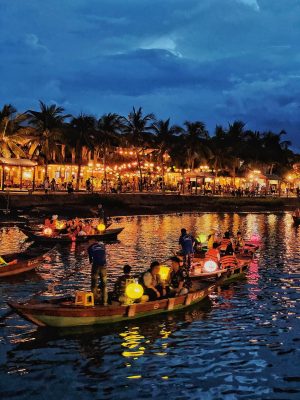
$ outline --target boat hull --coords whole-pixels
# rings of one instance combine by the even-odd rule
[[[0,268],[0,279],[2,278],[6,278],[11,277],[22,274],[23,273],[29,272],[33,270],[38,267],[52,249],[49,251],[38,256],[33,257],[28,259],[18,261],[16,264],[9,265],[1,267]]]
[[[136,303],[129,305],[84,307],[73,304],[69,302],[56,304],[50,303],[27,303],[23,304],[17,303],[9,303],[9,306],[25,319],[39,326],[46,326],[59,328],[92,325],[110,324],[112,323],[137,319],[179,310],[186,308],[203,300],[216,288],[215,284],[207,285],[202,289],[186,295],[173,298],[165,299],[143,303]]]
[[[119,234],[125,228],[108,229],[102,234],[83,236],[76,236],[76,240],[72,240],[69,236],[62,237],[62,236],[51,237],[40,235],[29,229],[20,228],[24,234],[32,240],[37,242],[52,243],[77,243],[86,242],[90,240],[111,241],[116,240]]]

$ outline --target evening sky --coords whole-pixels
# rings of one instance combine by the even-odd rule
[[[203,120],[212,134],[216,124],[227,125],[235,120],[244,120],[247,128],[261,131],[270,129],[277,133],[284,128],[295,146],[300,147],[300,138],[298,134],[300,126],[300,0],[46,0],[0,0],[0,32],[1,70],[0,103],[13,103],[21,112],[27,109],[38,109],[38,100],[63,106],[67,112],[76,115],[81,112],[93,114],[98,117],[107,112],[114,112],[125,115],[134,107],[142,106],[146,113],[154,112],[158,118],[171,118],[172,123],[182,123],[186,120]]]

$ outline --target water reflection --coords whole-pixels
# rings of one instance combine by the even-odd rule
[[[126,228],[120,235],[120,242],[107,245],[109,266],[108,273],[111,284],[118,275],[124,263],[130,263],[136,273],[145,269],[154,258],[162,260],[176,249],[180,228],[185,227],[194,234],[208,231],[212,227],[223,232],[227,229],[234,231],[242,230],[247,238],[256,235],[262,239],[262,247],[257,259],[250,265],[247,281],[241,281],[213,294],[209,303],[204,307],[195,306],[187,311],[106,327],[88,327],[58,331],[38,329],[15,315],[9,316],[1,326],[0,341],[0,383],[0,394],[15,399],[40,399],[42,395],[50,400],[64,393],[66,398],[83,399],[106,399],[151,398],[167,395],[180,399],[300,399],[299,335],[300,329],[300,251],[299,247],[300,229],[292,224],[291,214],[286,213],[248,214],[212,213],[123,218],[118,222]],[[86,245],[55,248],[50,258],[41,265],[36,273],[16,281],[0,281],[0,287],[2,296],[1,313],[7,312],[5,301],[12,298],[24,299],[41,290],[46,290],[53,281],[58,282],[54,289],[55,295],[70,293],[76,288],[88,289],[90,282],[90,267],[86,255]],[[0,249],[4,253],[18,249],[25,237],[16,229],[1,231]]]

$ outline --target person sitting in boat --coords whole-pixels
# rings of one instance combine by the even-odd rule
[[[222,253],[224,254],[229,244],[233,245],[230,237],[230,232],[228,231],[226,231],[221,241],[219,248],[220,248],[220,252],[222,255]]]
[[[146,295],[149,297],[149,301],[154,301],[160,298],[165,295],[166,295],[166,293],[165,289],[162,284],[159,275],[159,271],[160,265],[158,261],[153,261],[150,266],[150,267],[147,271],[142,274],[141,279],[141,283],[144,288],[144,295]]]
[[[132,274],[131,276],[131,271],[132,267],[130,265],[126,264],[123,268],[123,275],[122,275],[118,277],[116,282],[115,282],[113,291],[112,296],[112,300],[118,301],[122,303],[126,300],[125,296],[126,284],[127,281],[133,278]]]
[[[189,270],[190,267],[192,263],[194,252],[194,246],[195,240],[193,236],[187,233],[186,229],[182,227],[181,231],[181,235],[179,238],[179,244],[181,245],[184,263],[188,270]]]
[[[11,261],[7,262],[3,259],[4,258],[0,256],[0,267],[4,267],[10,265],[12,265],[16,264],[18,260],[16,259],[15,259]]]
[[[220,259],[219,244],[218,242],[214,242],[213,245],[213,247],[208,250],[205,255],[205,260],[204,262],[208,260],[212,260],[216,262],[219,266]]]
[[[167,294],[168,292],[168,297],[175,297],[187,294],[189,292],[190,282],[181,264],[181,260],[176,256],[174,256],[170,258],[171,264],[171,270],[168,283],[168,287]]]
[[[106,252],[104,243],[100,242],[95,242],[88,248],[88,252],[89,260],[92,265],[91,278],[91,291],[93,292],[95,301],[106,306],[108,303],[107,278],[106,261]],[[100,288],[100,294],[98,293]],[[100,277],[100,282],[98,281]]]
[[[58,220],[58,215],[52,215],[51,222],[51,228],[55,230],[56,228],[56,224]]]
[[[225,255],[221,257],[220,261],[221,267],[221,269],[231,268],[236,266],[238,265],[238,261],[234,252],[232,244],[230,243],[227,247],[225,253]]]
[[[207,247],[208,249],[212,249],[213,247],[213,245],[216,241],[216,234],[215,230],[211,230],[208,236],[207,241]]]
[[[234,241],[235,249],[236,252],[240,252],[244,246],[245,244],[244,240],[240,231],[238,231],[236,237]]]

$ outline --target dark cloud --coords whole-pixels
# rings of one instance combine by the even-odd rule
[[[98,115],[111,111],[126,114],[134,106],[143,106],[146,112],[154,112],[161,118],[171,117],[173,122],[180,123],[187,119],[200,119],[206,122],[212,133],[216,124],[226,125],[236,119],[243,119],[251,129],[279,131],[284,128],[294,143],[300,146],[300,139],[297,135],[300,127],[300,90],[299,25],[300,5],[298,0],[180,0],[154,0],[150,1],[126,0],[53,0],[49,2],[16,0],[1,0],[0,5],[0,28],[1,70],[0,103],[11,102],[21,110],[38,107],[38,99],[63,105],[69,112],[76,114],[81,111]]]

